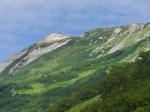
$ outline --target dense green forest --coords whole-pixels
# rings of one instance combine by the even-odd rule
[[[91,86],[81,87],[81,89],[69,97],[60,102],[56,103],[54,107],[48,112],[149,112],[150,110],[150,52],[144,52],[140,54],[141,55],[137,58],[136,62],[130,63],[124,63],[113,66],[108,74],[106,78],[99,83],[95,85]],[[98,100],[91,100],[91,103],[85,103],[90,99],[92,99],[95,98]]]

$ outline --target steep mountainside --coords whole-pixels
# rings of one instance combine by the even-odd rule
[[[0,112],[66,112],[64,111],[72,112],[69,108],[73,110],[81,107],[80,102],[84,106],[96,101],[101,95],[100,93],[97,97],[97,84],[106,77],[109,72],[114,65],[118,65],[125,62],[134,62],[138,57],[140,52],[146,51],[150,51],[150,24],[132,24],[130,25],[117,27],[107,28],[103,28],[97,29],[87,32],[79,37],[71,37],[60,34],[52,34],[39,42],[24,50],[14,56],[4,63],[0,64],[0,105]],[[75,101],[77,103],[72,103],[63,106],[60,104],[67,100]],[[74,96],[80,98],[81,96],[81,100],[79,101],[74,100]],[[87,90],[83,89],[84,91],[81,92],[82,88],[87,88]],[[70,96],[70,99],[65,99]],[[76,105],[78,107],[72,107]],[[91,93],[89,96],[89,92]],[[79,112],[79,110],[75,111]]]
[[[37,59],[41,56],[60,47],[68,43],[71,39],[69,36],[67,36],[60,34],[54,33],[50,35],[44,39],[36,43],[27,49],[24,50],[18,53],[6,61],[4,63],[0,64],[0,72],[1,72],[6,69],[9,65],[15,62],[16,62],[15,65],[10,68],[9,71],[11,73],[17,69],[19,69],[27,65],[33,61]],[[17,61],[18,60],[20,61]]]
[[[73,96],[68,97],[63,101],[59,102],[56,106],[51,112],[61,112],[59,111],[65,112],[63,111],[72,112],[149,112],[150,110],[150,52],[145,52],[147,53],[141,53],[139,57],[139,58],[136,59],[136,62],[128,63],[124,63],[114,66],[113,67],[110,72],[105,79],[95,86],[94,90],[90,89],[87,89],[87,87],[83,88],[75,93]],[[86,94],[82,94],[81,95],[82,91],[86,91]],[[87,96],[93,96],[91,97],[85,100],[84,98],[87,98]],[[94,96],[91,95],[95,94]],[[80,97],[77,96],[79,95]]]

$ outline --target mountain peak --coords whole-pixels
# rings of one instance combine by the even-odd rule
[[[129,27],[129,32],[132,33],[138,30],[140,30],[144,28],[144,24],[130,24]]]
[[[61,34],[62,33],[53,33],[49,35],[38,43],[47,43],[58,42],[62,40],[67,40],[65,39],[69,38],[69,36]]]

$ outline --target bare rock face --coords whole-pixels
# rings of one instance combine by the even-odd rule
[[[48,36],[44,39],[37,43],[49,44],[47,43],[52,43],[64,40],[69,38],[69,36],[64,35],[57,33],[52,33],[52,34]]]
[[[68,43],[71,39],[69,36],[66,36],[58,33],[54,33],[48,36],[44,39],[36,43],[36,45],[39,47],[34,48],[31,50],[28,49],[22,52],[18,53],[14,56],[8,60],[1,64],[0,65],[0,72],[1,72],[8,66],[16,60],[22,56],[25,55],[23,58],[10,69],[9,73],[12,73],[18,69],[19,69],[27,65],[33,61],[37,59],[41,56],[58,48]],[[40,47],[44,45],[45,45],[47,46],[44,47]]]
[[[26,54],[27,50],[23,50],[25,51],[22,51],[13,56],[4,62],[2,63],[0,63],[0,73],[8,66],[13,62],[22,56]]]
[[[121,28],[116,28],[113,33],[113,35],[115,35],[119,34],[122,30]]]
[[[144,28],[144,24],[131,24],[130,26],[129,24],[129,29],[128,29],[130,33],[134,33],[135,31],[140,30]]]

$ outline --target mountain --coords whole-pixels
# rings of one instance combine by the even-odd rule
[[[103,82],[108,75],[112,69],[116,70],[121,68],[115,68],[112,66],[121,65],[124,63],[136,63],[136,60],[141,58],[139,56],[140,52],[148,52],[150,49],[150,24],[148,23],[146,24],[133,24],[124,26],[120,26],[108,28],[101,28],[89,31],[78,37],[72,37],[57,33],[53,33],[44,39],[36,43],[22,51],[18,53],[3,63],[0,64],[0,106],[0,112],[80,112],[79,108],[81,108],[87,105],[93,104],[99,100],[103,92],[99,92],[99,83]],[[122,112],[118,110],[112,112]],[[99,112],[99,110],[95,111]]]
[[[96,86],[94,90],[85,88],[81,88],[83,89],[78,91],[73,95],[58,103],[53,112],[65,111],[68,110],[67,112],[149,112],[150,110],[150,52],[142,52],[136,60],[135,62],[125,63],[113,66],[110,72],[99,84],[95,85]],[[95,94],[95,96],[93,96],[85,100],[84,98],[88,98],[86,97],[92,95]],[[82,91],[86,91],[86,94],[82,94],[81,95]],[[80,97],[77,96],[79,95]]]
[[[27,65],[33,61],[37,59],[41,56],[60,47],[64,45],[70,41],[69,36],[67,36],[60,34],[54,33],[48,36],[44,39],[36,43],[27,49],[24,50],[18,53],[6,61],[4,63],[0,64],[0,72],[1,72],[12,63],[19,59],[20,59],[10,70],[9,72],[13,72],[15,70],[19,68],[21,68]]]

